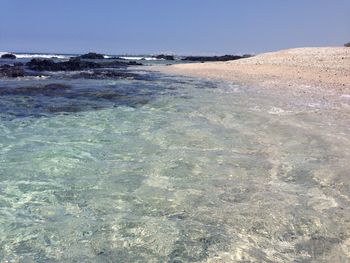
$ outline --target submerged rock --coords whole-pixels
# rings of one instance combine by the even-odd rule
[[[90,52],[86,54],[84,54],[82,55],[77,57],[77,58],[86,59],[105,59],[104,55],[96,53]]]
[[[114,71],[98,70],[94,70],[96,71],[81,72],[77,74],[72,76],[74,78],[78,78],[97,79],[119,79],[124,78],[133,79],[137,79],[139,75],[138,74],[122,71]]]
[[[128,65],[144,65],[141,63],[139,63],[135,61],[130,61],[129,60]]]
[[[56,83],[52,84],[50,84],[42,86],[31,86],[25,87],[11,88],[13,87],[7,88],[1,88],[0,91],[0,96],[3,95],[22,95],[31,96],[39,94],[49,96],[55,96],[63,94],[66,90],[71,89],[71,87],[67,85]]]
[[[9,78],[23,77],[25,73],[23,67],[20,66],[22,65],[15,65],[11,66],[6,64],[0,67],[0,77],[11,77]]]
[[[8,54],[4,54],[0,57],[3,59],[16,59],[16,56],[14,54],[6,53]]]

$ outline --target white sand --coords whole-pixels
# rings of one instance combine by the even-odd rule
[[[333,93],[350,94],[350,48],[342,47],[324,47],[320,48],[298,48],[262,54],[251,58],[225,62],[212,62],[202,63],[180,64],[169,66],[156,66],[151,69],[166,73],[194,76],[212,79],[226,80],[243,84],[253,84],[271,88],[276,87],[291,87],[299,89],[304,89],[308,86],[318,87],[320,89],[332,90]]]

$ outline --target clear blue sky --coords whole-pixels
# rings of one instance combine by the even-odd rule
[[[341,45],[350,40],[350,0],[0,0],[0,51],[80,53],[90,51],[114,54],[125,53],[131,54],[169,52],[184,54],[193,53],[200,54],[260,52],[300,46],[326,46]]]

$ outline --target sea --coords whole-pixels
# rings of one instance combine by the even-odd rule
[[[32,76],[0,79],[0,262],[251,262],[349,262],[350,240],[350,185],[349,180],[350,136],[349,115],[337,111],[341,106],[312,97],[312,103],[288,91],[281,93],[268,89],[234,83],[163,74],[151,70],[146,66],[131,66],[124,69],[109,69],[130,73],[118,78],[108,75],[95,77],[87,72],[42,72],[40,76]],[[49,54],[16,54],[20,63],[36,57],[65,60],[73,55]],[[124,60],[143,60],[148,65],[167,63],[148,56],[125,56]],[[12,61],[1,59],[0,64],[8,64]]]

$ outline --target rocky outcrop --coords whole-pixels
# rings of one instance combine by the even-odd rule
[[[350,42],[347,43],[343,45],[346,47],[350,47]]]
[[[107,69],[121,68],[125,68],[129,66],[143,65],[135,61],[128,61],[110,60],[98,63],[90,61],[83,60],[79,58],[72,58],[67,61],[56,62],[51,59],[39,59],[35,58],[25,64],[18,62],[11,65],[7,65],[7,64],[0,66],[0,77],[7,77],[15,78],[13,77],[32,76],[40,76],[42,75],[41,71],[81,71],[95,69],[103,69],[108,71],[101,72],[95,72],[91,75],[87,74],[81,77],[102,78],[121,78],[134,77],[133,75],[127,74],[123,72],[112,72]]]
[[[181,60],[185,61],[189,61],[202,62],[206,62],[223,61],[227,61],[240,59],[250,57],[250,55],[245,55],[241,56],[237,55],[226,55],[222,56],[192,56],[186,57]]]
[[[3,59],[16,59],[16,56],[14,54],[6,53],[8,54],[4,54],[0,57]]]
[[[90,52],[86,54],[84,54],[82,55],[77,57],[77,58],[84,59],[103,59],[105,58],[104,55],[96,53]]]
[[[98,65],[92,62],[84,62],[79,59],[72,59],[68,61],[64,62],[57,62],[57,63],[52,60],[48,59],[33,59],[25,65],[31,70],[42,71],[72,71],[98,67],[96,66]]]
[[[171,61],[175,60],[174,56],[172,55],[167,55],[161,54],[154,57],[158,59],[171,60]]]
[[[98,64],[93,62],[83,61],[79,59],[75,58],[73,58],[68,61],[60,62],[54,62],[53,60],[47,59],[33,59],[25,65],[31,70],[40,71],[74,71],[87,69],[98,68],[101,66]]]
[[[40,71],[74,71],[90,69],[103,68],[113,68],[124,67],[134,65],[143,65],[135,62],[111,61],[99,63],[88,61],[81,60],[80,58],[72,58],[68,61],[60,62],[55,62],[49,59],[33,59],[25,65],[31,70]]]

